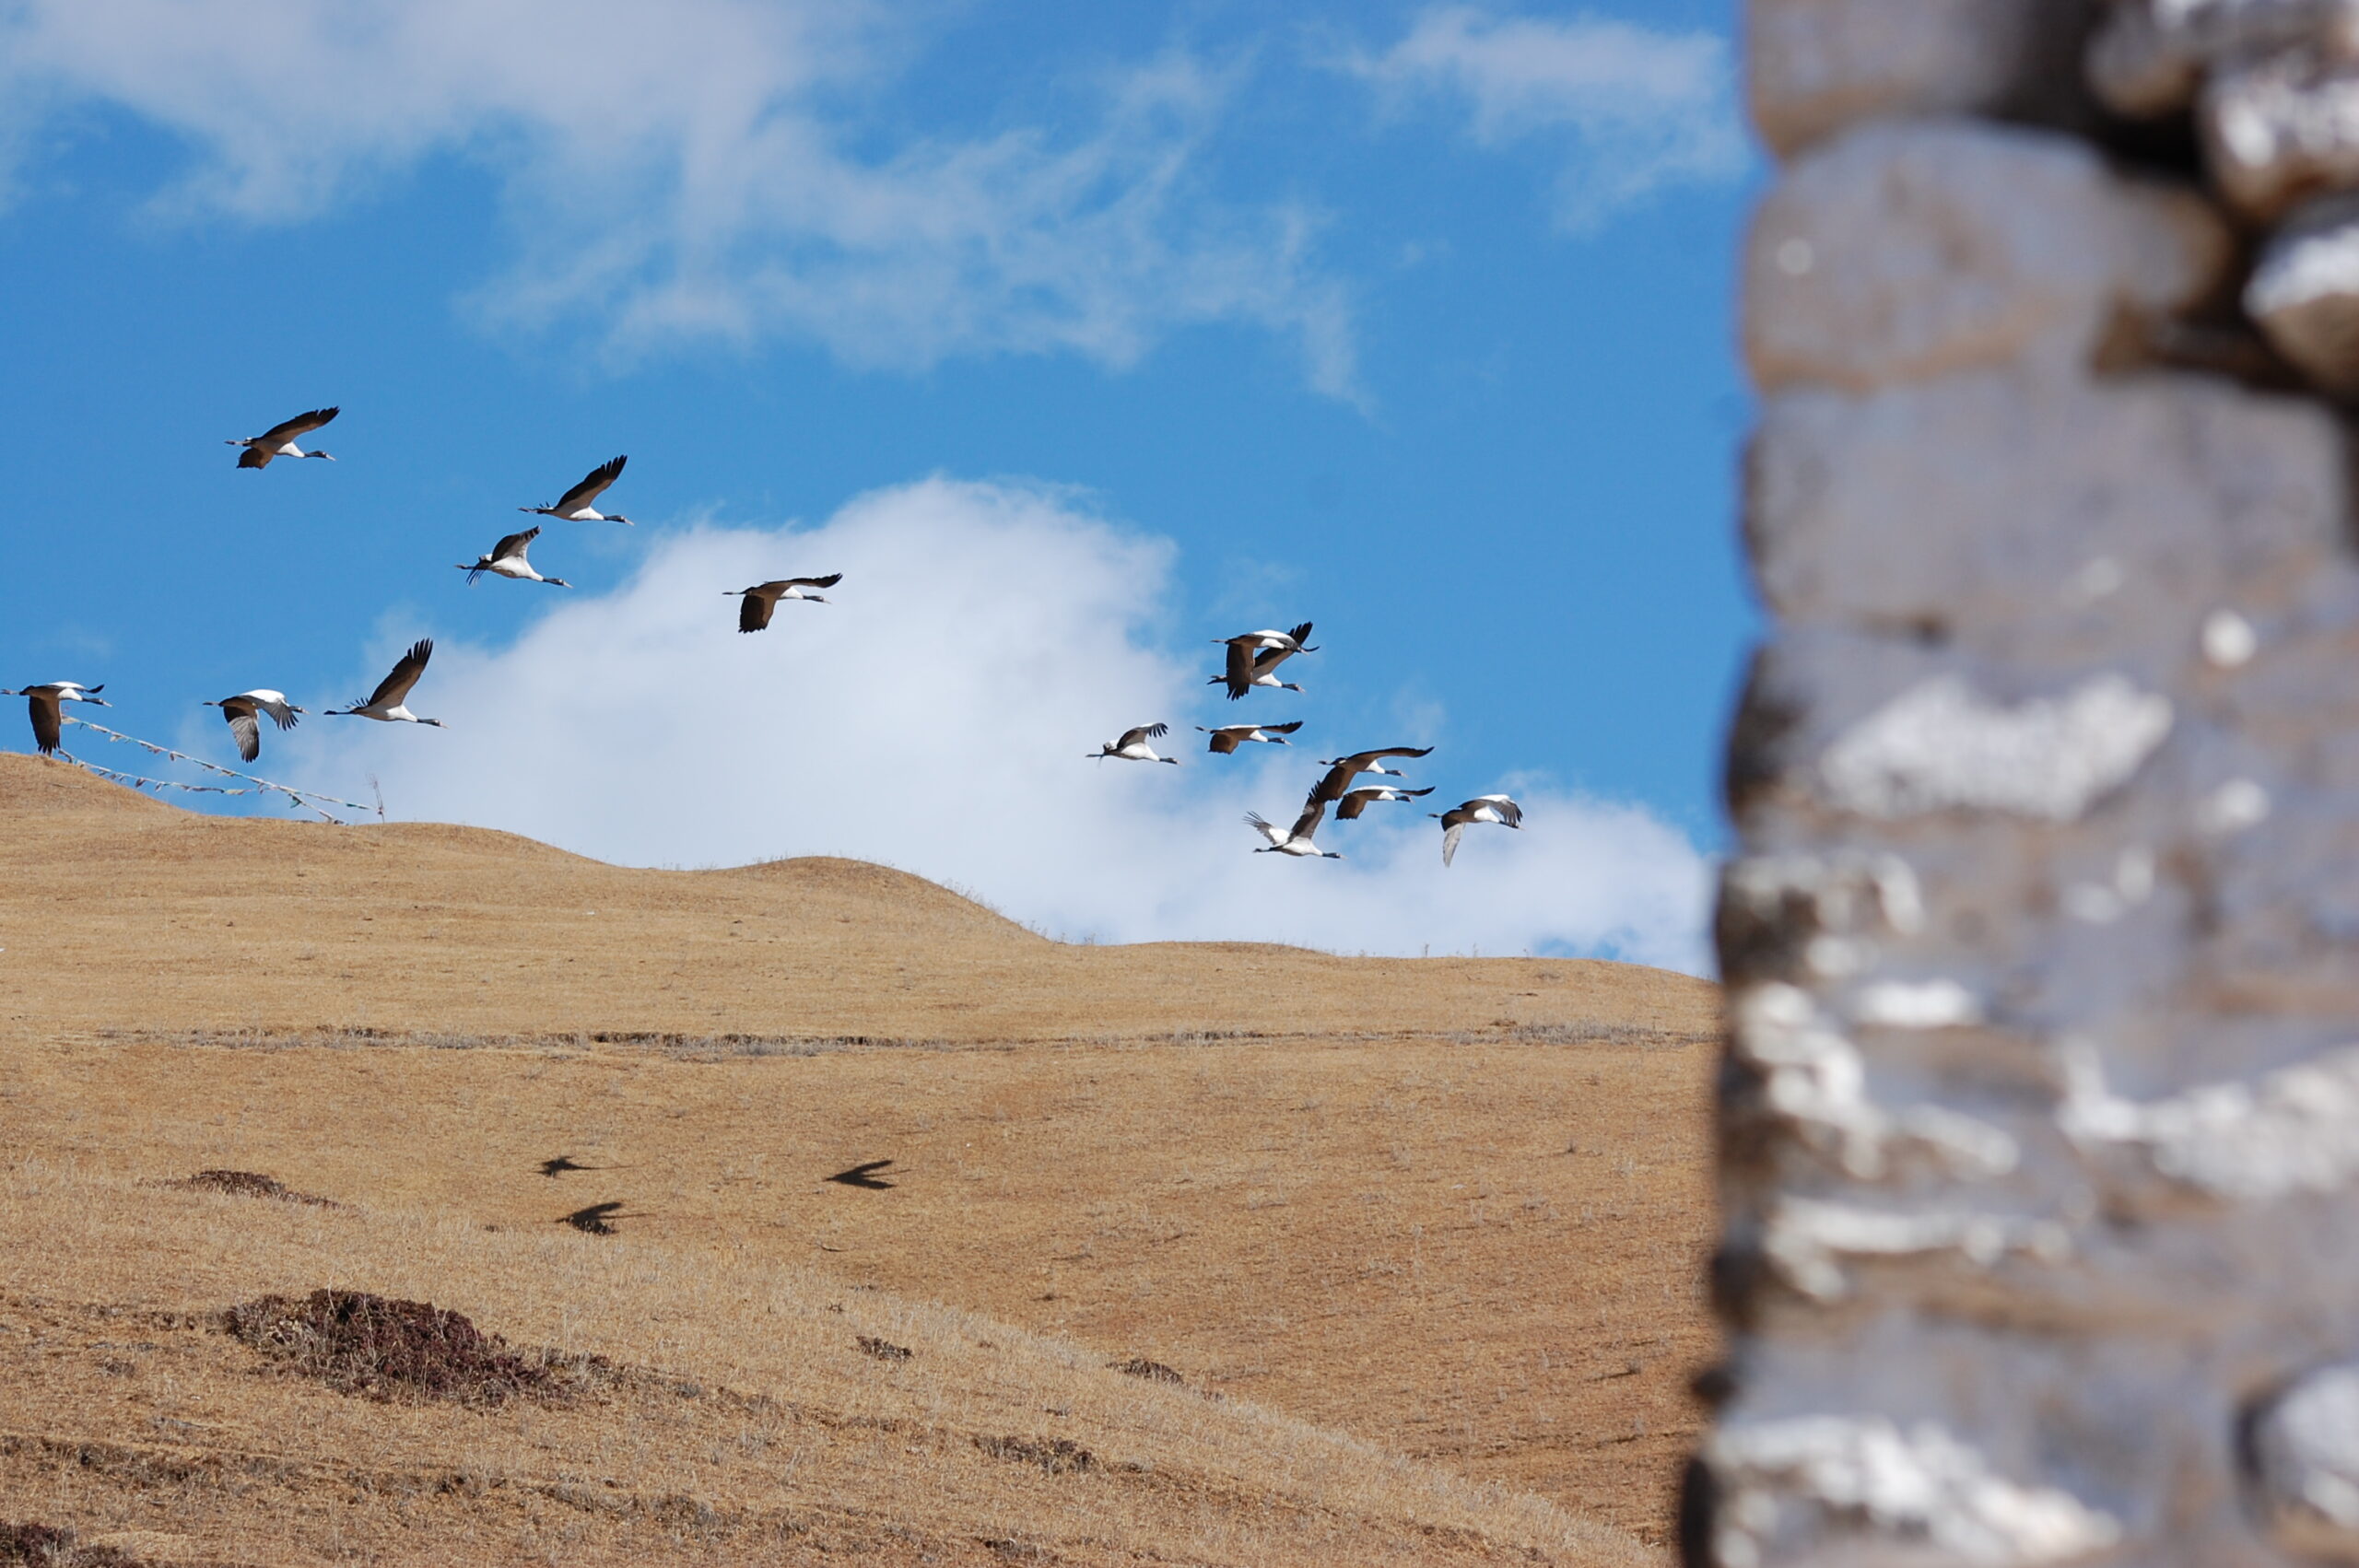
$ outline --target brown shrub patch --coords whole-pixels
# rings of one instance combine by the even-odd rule
[[[1082,1473],[1093,1469],[1097,1461],[1091,1451],[1074,1440],[1065,1438],[996,1437],[979,1435],[973,1439],[978,1447],[994,1457],[1037,1465],[1051,1475]]]
[[[559,1371],[606,1371],[602,1358],[589,1358],[569,1368],[546,1356],[511,1352],[500,1336],[481,1331],[465,1316],[422,1303],[390,1299],[366,1293],[321,1289],[301,1299],[271,1294],[228,1309],[222,1317],[225,1330],[296,1375],[315,1378],[342,1392],[384,1400],[445,1399],[470,1405],[497,1405],[512,1397],[560,1399],[572,1391]]]
[[[1180,1374],[1168,1365],[1142,1357],[1135,1357],[1129,1360],[1110,1364],[1110,1368],[1125,1375],[1156,1382],[1184,1387],[1184,1379]]]
[[[912,1350],[893,1343],[876,1336],[862,1335],[856,1337],[859,1348],[865,1353],[876,1359],[891,1362],[906,1362],[912,1356]]]
[[[186,1188],[274,1199],[313,1206],[337,1207],[333,1201],[324,1198],[298,1191],[269,1176],[258,1173],[230,1170],[215,1169],[197,1172],[177,1185]]]
[[[106,1545],[77,1546],[77,1538],[72,1529],[29,1522],[13,1524],[0,1522],[0,1568],[15,1568],[20,1564],[32,1568],[168,1568]]]

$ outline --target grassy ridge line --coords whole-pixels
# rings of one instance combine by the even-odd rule
[[[268,1432],[276,1453],[337,1456],[367,1468],[534,1478],[557,1488],[632,1469],[631,1492],[700,1503],[720,1516],[833,1505],[965,1539],[1015,1535],[1085,1553],[1151,1551],[1206,1562],[1331,1562],[1338,1530],[1382,1560],[1381,1542],[1420,1540],[1437,1562],[1459,1555],[1426,1531],[1541,1553],[1545,1562],[1606,1564],[1653,1560],[1631,1537],[1580,1520],[1540,1499],[1484,1486],[1240,1401],[1223,1402],[1113,1373],[1081,1348],[951,1307],[860,1290],[808,1269],[632,1242],[498,1233],[444,1217],[367,1208],[309,1210],[148,1187],[70,1165],[21,1158],[0,1175],[0,1318],[29,1301],[111,1302],[194,1314],[256,1294],[336,1283],[453,1306],[513,1340],[593,1354],[776,1402],[776,1416],[739,1412],[732,1436],[757,1462],[732,1462],[715,1430],[699,1454],[642,1433],[649,1410],[486,1413],[388,1408],[250,1374],[220,1341],[219,1367],[177,1366],[171,1389],[142,1379],[133,1398],[45,1362],[7,1378],[21,1395],[9,1426],[44,1440],[153,1447],[159,1417],[186,1429],[182,1448],[246,1452],[235,1434]],[[1098,1472],[1066,1486],[978,1450],[980,1435],[1071,1436],[1105,1460]],[[856,1348],[864,1332],[912,1348],[912,1359],[886,1368]],[[556,1427],[580,1464],[553,1468],[543,1437]],[[292,1527],[289,1519],[255,1517],[249,1527],[266,1535]],[[797,1456],[783,1474],[768,1456],[784,1440]],[[1238,1539],[1245,1516],[1258,1518],[1251,1542]],[[0,1334],[0,1356],[27,1341]]]

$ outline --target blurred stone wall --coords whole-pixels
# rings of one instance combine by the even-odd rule
[[[1747,50],[1755,123],[1780,163],[1743,254],[1744,350],[1762,398],[1743,521],[1758,588],[1773,617],[1730,742],[1729,790],[1742,849],[1725,872],[1718,931],[1731,1021],[1719,1101],[1725,1234],[1714,1277],[1731,1348],[1683,1518],[1687,1561],[1721,1565],[2359,1562],[2359,606],[2344,394],[2359,392],[2359,0],[1751,0]]]

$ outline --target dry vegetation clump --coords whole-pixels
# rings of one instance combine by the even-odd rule
[[[856,1337],[859,1347],[864,1353],[876,1359],[890,1362],[904,1362],[910,1360],[914,1352],[909,1348],[893,1343],[880,1337],[863,1334]]]
[[[35,1523],[0,1523],[0,1568],[175,1568],[172,1564],[156,1563],[107,1545],[82,1545],[73,1529]]]
[[[1125,1361],[1110,1363],[1111,1369],[1129,1375],[1160,1383],[1184,1387],[1184,1378],[1177,1370],[1164,1363],[1142,1357],[1134,1357]]]
[[[1097,1460],[1090,1450],[1074,1439],[978,1435],[973,1440],[979,1449],[994,1457],[1037,1466],[1050,1475],[1080,1474],[1093,1469]]]
[[[321,1289],[301,1299],[269,1294],[228,1309],[222,1316],[226,1331],[291,1373],[321,1381],[338,1391],[387,1401],[444,1400],[482,1408],[517,1397],[562,1400],[572,1391],[547,1357],[523,1356],[509,1349],[501,1336],[482,1332],[464,1315],[419,1302],[390,1299],[370,1293]],[[592,1370],[604,1366],[592,1357]]]
[[[336,1207],[333,1200],[290,1188],[276,1178],[260,1173],[223,1169],[210,1169],[196,1173],[177,1185],[192,1189],[266,1199],[320,1207]]]

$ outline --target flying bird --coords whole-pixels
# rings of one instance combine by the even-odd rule
[[[63,718],[62,704],[66,701],[82,701],[97,706],[111,706],[95,695],[104,689],[104,684],[88,688],[69,680],[34,685],[16,690],[0,689],[0,696],[16,696],[27,697],[31,726],[40,754],[47,756],[55,753],[61,744]]]
[[[569,521],[608,521],[629,524],[633,521],[619,514],[602,514],[592,505],[619,476],[627,463],[627,456],[618,456],[592,472],[551,506],[518,508],[519,511],[556,517]]]
[[[1151,725],[1135,727],[1124,731],[1118,740],[1105,743],[1098,752],[1085,755],[1088,758],[1101,759],[1109,757],[1178,765],[1177,757],[1163,757],[1155,753],[1148,742],[1168,733],[1168,723],[1157,722]]]
[[[1274,673],[1279,665],[1297,653],[1318,651],[1306,642],[1313,623],[1306,622],[1285,633],[1267,629],[1214,641],[1226,644],[1228,652],[1224,674],[1208,678],[1207,684],[1226,685],[1230,700],[1238,699],[1256,685],[1301,691],[1300,685],[1279,681]]]
[[[1325,803],[1313,798],[1306,806],[1290,829],[1282,831],[1256,813],[1248,813],[1244,820],[1269,842],[1255,853],[1273,852],[1298,858],[1344,858],[1340,853],[1318,849],[1312,838],[1325,813]]]
[[[566,1173],[601,1171],[612,1168],[584,1165],[574,1161],[570,1155],[567,1154],[541,1162],[538,1166],[539,1175],[552,1178]]]
[[[1391,747],[1368,750],[1335,759],[1320,759],[1330,770],[1312,790],[1310,800],[1330,802],[1341,801],[1357,776],[1365,772],[1388,777],[1402,777],[1401,771],[1382,766],[1382,759],[1396,757],[1417,758],[1429,755],[1433,748]]]
[[[1386,786],[1379,786],[1355,790],[1346,793],[1337,805],[1336,814],[1339,820],[1357,820],[1369,804],[1406,801],[1432,794],[1433,787],[1413,790]]]
[[[884,1178],[884,1174],[895,1163],[891,1158],[865,1162],[824,1177],[824,1181],[868,1190],[889,1189],[898,1184]]]
[[[420,639],[406,651],[368,700],[342,710],[325,710],[330,716],[358,716],[388,722],[412,722],[441,728],[442,720],[413,715],[405,706],[406,696],[424,672],[434,648],[431,639]]]
[[[302,414],[280,423],[257,437],[228,439],[226,444],[244,448],[236,466],[241,469],[264,469],[276,457],[334,459],[323,451],[304,451],[298,444],[299,439],[328,424],[339,415],[340,407],[332,406]]]
[[[780,579],[755,585],[744,591],[728,591],[723,596],[741,596],[738,630],[742,633],[758,632],[769,626],[777,603],[786,599],[827,603],[824,596],[809,590],[831,587],[841,579],[841,572],[820,577]]]
[[[290,704],[283,693],[259,687],[227,698],[202,704],[219,708],[235,738],[241,758],[250,763],[258,759],[260,749],[259,714],[267,714],[283,731],[296,727],[298,715],[307,711]]]
[[[1199,725],[1196,729],[1212,736],[1207,751],[1227,755],[1236,753],[1242,743],[1254,743],[1290,744],[1285,737],[1301,729],[1302,720],[1286,723],[1267,725],[1241,724],[1210,728]]]
[[[455,569],[466,570],[468,586],[473,586],[481,574],[488,572],[511,579],[542,582],[552,586],[571,587],[565,579],[544,576],[530,566],[527,556],[530,544],[543,531],[537,525],[522,532],[504,536],[492,548],[473,563],[456,564]]]
[[[1472,799],[1445,813],[1427,813],[1441,821],[1443,828],[1443,862],[1446,867],[1450,864],[1465,826],[1475,824],[1494,824],[1518,829],[1521,826],[1521,807],[1506,794],[1493,794]]]
[[[607,1235],[616,1234],[612,1222],[617,1219],[640,1217],[622,1214],[627,1203],[621,1200],[613,1200],[586,1206],[563,1217],[557,1222],[590,1235]]]

